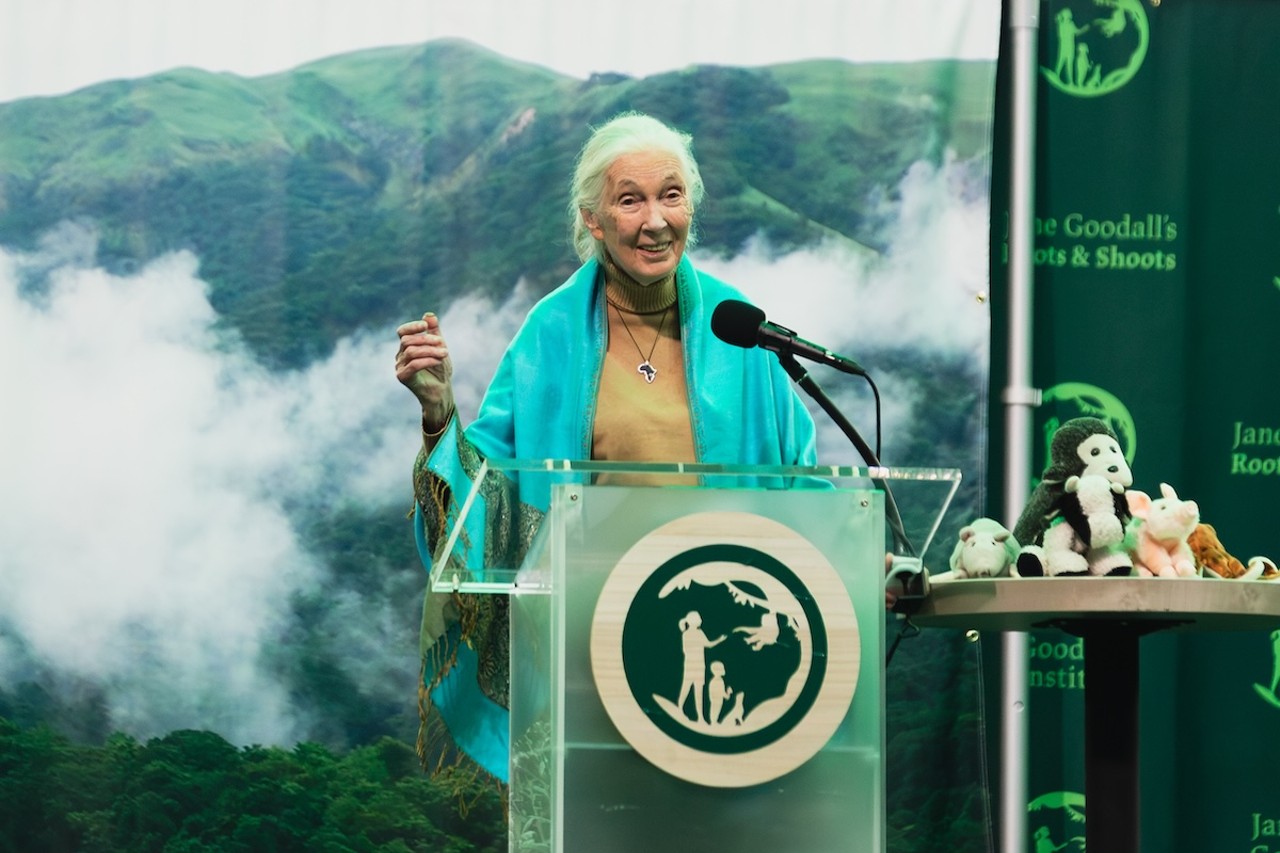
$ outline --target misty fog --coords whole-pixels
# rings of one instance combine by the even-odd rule
[[[305,736],[322,710],[300,704],[272,666],[293,626],[292,598],[301,593],[328,595],[330,578],[299,520],[347,504],[374,510],[412,506],[409,471],[419,440],[416,404],[394,378],[395,324],[344,339],[329,357],[297,372],[272,372],[261,366],[211,309],[197,256],[169,254],[128,275],[113,275],[97,266],[92,226],[65,223],[31,253],[0,248],[0,348],[6,368],[0,381],[0,504],[0,686],[47,673],[95,685],[105,695],[112,727],[142,737],[182,728],[211,728],[235,743],[288,743]],[[884,396],[884,461],[892,465],[895,447],[929,411],[911,377],[867,355],[903,346],[972,362],[984,377],[988,358],[986,174],[975,164],[949,163],[943,168],[917,167],[899,188],[900,206],[884,256],[839,243],[779,257],[758,241],[732,260],[694,254],[695,263],[742,288],[774,321],[863,363]],[[324,626],[354,682],[366,696],[412,701],[417,674],[416,600],[405,600],[403,579],[388,578],[386,587],[359,593],[334,589]],[[476,298],[420,307],[440,313],[455,362],[456,398],[463,419],[473,415],[499,356],[535,297],[518,283],[502,305]],[[873,428],[869,393],[857,377],[814,373],[869,441]],[[844,437],[817,411],[822,460],[858,464]]]

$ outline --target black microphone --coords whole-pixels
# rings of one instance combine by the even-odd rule
[[[712,331],[721,341],[744,348],[759,347],[779,353],[798,356],[827,365],[843,372],[861,376],[867,375],[864,369],[853,360],[798,337],[794,331],[766,320],[764,312],[759,308],[749,303],[737,300],[724,300],[713,311],[711,322]]]

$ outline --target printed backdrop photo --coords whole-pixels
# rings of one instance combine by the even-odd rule
[[[959,527],[981,513],[987,496],[990,336],[988,258],[999,4],[992,0],[836,3],[703,2],[656,22],[651,9],[635,20],[589,3],[469,3],[465,9],[401,2],[17,2],[0,37],[0,388],[0,500],[0,837],[17,849],[248,849],[263,836],[311,849],[505,850],[502,806],[496,792],[422,774],[415,757],[418,620],[425,577],[412,545],[410,467],[419,442],[417,405],[393,377],[396,325],[436,310],[450,340],[460,415],[470,419],[502,350],[528,309],[575,268],[564,211],[573,159],[591,127],[624,110],[642,110],[691,133],[707,187],[694,263],[740,287],[771,319],[860,362],[877,382],[884,410],[859,378],[814,370],[826,391],[890,466],[961,468],[964,479],[925,562],[942,567]],[[889,666],[888,841],[891,851],[985,850],[992,834],[981,707],[981,645],[947,631],[905,638]],[[822,462],[863,464],[843,433],[815,406]]]

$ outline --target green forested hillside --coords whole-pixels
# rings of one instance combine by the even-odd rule
[[[445,40],[420,46],[370,50],[316,62],[282,74],[254,80],[184,68],[138,80],[103,83],[69,95],[0,104],[0,245],[28,247],[61,219],[87,220],[101,229],[100,262],[124,270],[172,249],[192,249],[200,259],[214,306],[270,366],[304,365],[353,329],[443,304],[461,292],[503,293],[523,275],[539,291],[559,284],[574,265],[566,240],[565,205],[571,162],[590,125],[625,109],[647,110],[693,133],[709,190],[699,226],[704,248],[732,256],[750,235],[763,232],[780,251],[830,236],[879,249],[884,203],[911,162],[940,160],[947,145],[963,157],[985,149],[986,140],[970,128],[985,125],[985,104],[950,103],[946,94],[956,74],[990,74],[989,63],[932,62],[878,67],[816,61],[762,69],[698,66],[642,79],[606,74],[582,81],[509,60],[465,42]]]
[[[0,850],[51,853],[78,851],[210,851],[255,853],[259,851],[395,851],[399,853],[495,853],[506,848],[503,810],[497,791],[475,783],[458,788],[422,775],[411,747],[387,738],[338,756],[317,744],[303,743],[291,749],[254,746],[239,749],[211,732],[177,731],[144,743],[116,734],[101,748],[78,747],[45,727],[21,729],[0,716]],[[469,804],[465,814],[458,809],[460,800]]]

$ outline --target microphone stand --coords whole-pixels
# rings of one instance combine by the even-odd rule
[[[897,580],[903,583],[904,593],[898,596],[893,608],[895,612],[914,612],[927,594],[927,585],[922,562],[914,546],[907,537],[898,507],[888,483],[882,479],[873,477],[872,481],[885,495],[886,521],[894,543],[893,560],[886,580]],[[811,396],[840,428],[853,444],[868,466],[875,468],[882,467],[875,453],[795,357],[789,352],[775,351],[781,365],[795,383]]]

